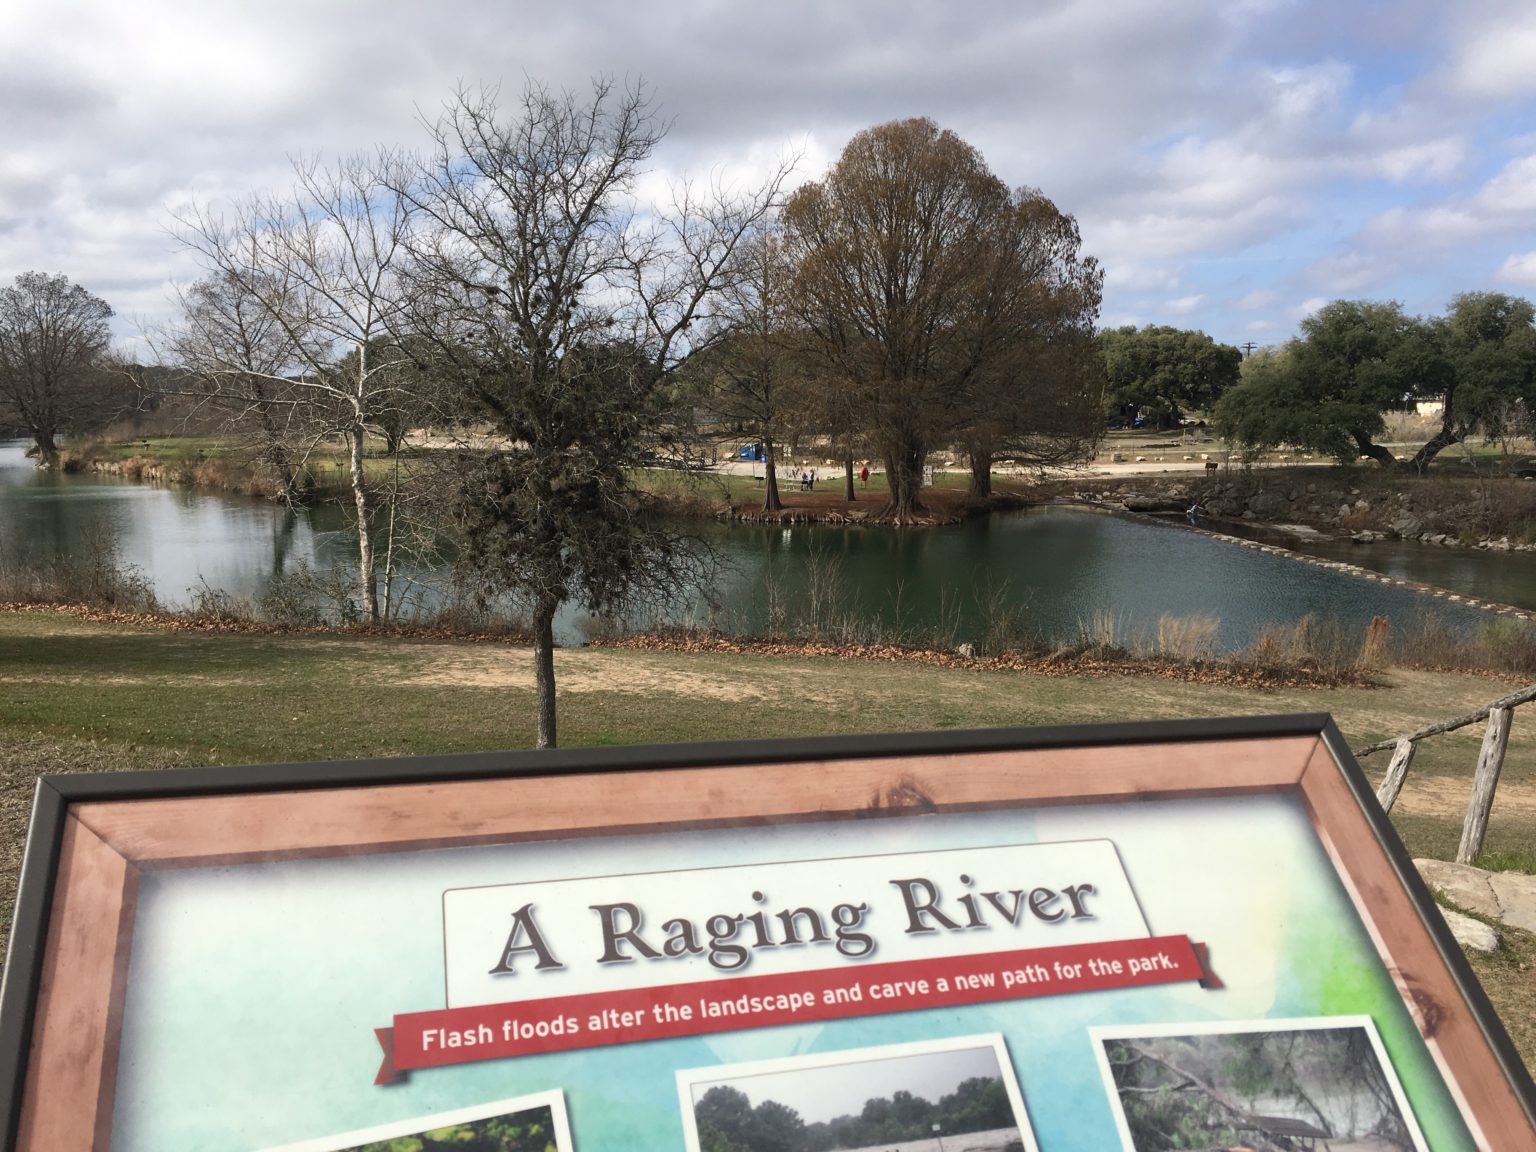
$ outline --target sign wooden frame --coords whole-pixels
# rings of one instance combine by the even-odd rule
[[[898,817],[904,814],[1276,792],[1298,796],[1479,1145],[1502,1152],[1536,1146],[1536,1088],[1332,721],[1325,713],[1294,716],[472,755],[42,777],[39,781],[0,1003],[0,1119],[8,1146],[64,1152],[109,1148],[119,1034],[139,878],[147,872],[228,863],[786,822]]]

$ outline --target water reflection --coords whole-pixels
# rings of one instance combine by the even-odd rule
[[[689,617],[753,632],[812,612],[823,625],[851,621],[865,634],[946,635],[958,642],[978,639],[989,618],[988,605],[1025,616],[1035,631],[1069,637],[1098,612],[1114,613],[1122,635],[1153,629],[1160,615],[1212,615],[1220,620],[1219,643],[1227,648],[1247,644],[1263,624],[1313,613],[1362,628],[1377,614],[1408,628],[1426,611],[1467,625],[1487,618],[1472,609],[1219,542],[1174,528],[1062,509],[1039,509],[923,531],[903,532],[832,526],[802,527],[701,524],[696,529],[726,561],[715,587],[697,591]],[[120,558],[140,568],[164,602],[184,605],[203,586],[240,598],[258,598],[276,577],[307,568],[347,572],[355,562],[355,539],[341,507],[288,510],[264,501],[94,477],[39,474],[23,456],[25,442],[0,443],[0,545],[66,556],[115,536]],[[1449,556],[1427,549],[1395,559],[1405,578],[1502,582],[1498,561],[1529,563],[1528,557]],[[405,567],[414,603],[431,605],[438,600],[446,569]],[[582,640],[584,615],[570,606],[556,623],[564,644]],[[1517,596],[1467,588],[1471,594],[1519,602]]]

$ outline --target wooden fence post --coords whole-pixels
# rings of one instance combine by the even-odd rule
[[[1389,766],[1376,794],[1378,800],[1384,811],[1390,813],[1402,788],[1416,752],[1416,742],[1405,737],[1397,741]]]
[[[1481,852],[1486,832],[1487,824],[1508,742],[1512,709],[1507,707],[1491,708],[1476,770],[1456,863],[1473,864]]]

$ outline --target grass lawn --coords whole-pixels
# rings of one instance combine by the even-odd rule
[[[63,613],[0,612],[0,869],[6,924],[36,775],[45,772],[309,760],[529,747],[532,743],[533,686],[529,651],[505,645],[324,636],[218,634],[89,622]],[[1355,747],[1475,708],[1508,690],[1502,683],[1460,674],[1392,670],[1381,688],[1253,690],[1142,677],[1080,678],[837,659],[572,648],[556,654],[562,745],[575,746],[954,728],[1308,711],[1330,711]],[[1481,733],[1471,727],[1424,743],[1393,819],[1414,855],[1453,856]],[[1519,714],[1486,845],[1495,864],[1536,872],[1536,748]],[[1475,964],[1529,1061],[1536,1064],[1536,940],[1514,932],[1505,950]],[[1364,761],[1373,778],[1386,769],[1385,753]]]

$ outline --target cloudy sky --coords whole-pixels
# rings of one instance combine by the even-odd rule
[[[516,90],[527,77],[579,88],[600,72],[646,79],[673,123],[654,175],[760,167],[786,147],[802,151],[801,178],[816,179],[856,130],[895,118],[927,115],[974,143],[1005,181],[1038,187],[1080,220],[1086,247],[1108,270],[1102,323],[1166,323],[1202,328],[1225,342],[1278,342],[1311,310],[1332,297],[1397,298],[1412,312],[1438,312],[1457,291],[1492,288],[1536,296],[1536,4],[1524,0],[930,0],[588,2],[341,0],[12,0],[0,5],[0,282],[28,268],[64,273],[112,303],[124,338],[167,313],[168,284],[197,274],[166,233],[170,210],[194,196],[208,202],[284,184],[289,157],[421,144],[418,114],[434,115],[456,82],[499,81]]]

